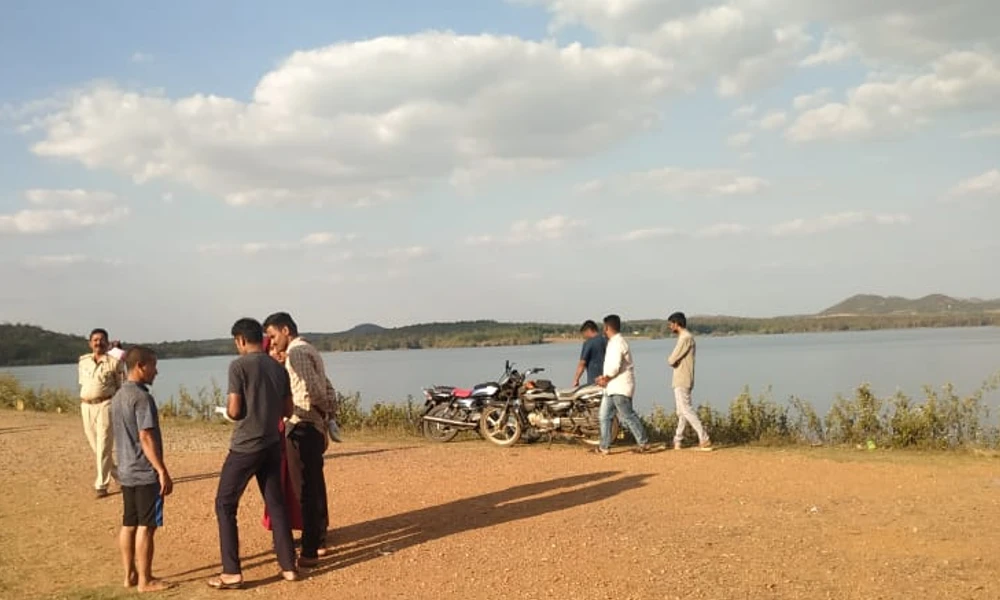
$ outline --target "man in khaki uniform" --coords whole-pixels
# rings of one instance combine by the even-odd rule
[[[111,416],[111,399],[123,384],[125,375],[123,365],[120,361],[107,353],[109,347],[107,331],[99,328],[92,331],[89,338],[89,344],[92,352],[80,357],[78,363],[78,379],[80,387],[81,411],[85,434],[96,459],[95,495],[98,499],[107,496],[107,489],[112,478],[117,478],[113,457],[113,432]]]

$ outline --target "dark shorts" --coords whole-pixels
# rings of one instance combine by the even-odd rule
[[[121,489],[124,503],[123,526],[128,527],[163,527],[163,500],[160,494],[160,483],[140,486],[123,486]]]

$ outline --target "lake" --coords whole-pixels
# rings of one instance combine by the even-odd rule
[[[951,381],[961,394],[970,393],[1000,368],[1000,327],[890,330],[884,331],[720,337],[699,337],[694,401],[722,409],[748,384],[755,394],[771,386],[773,399],[783,401],[793,394],[809,401],[823,414],[838,394],[850,395],[859,383],[870,382],[877,394],[888,396],[899,390],[911,395],[921,395],[924,383],[937,387]],[[359,391],[366,407],[379,400],[404,401],[409,394],[422,401],[421,388],[434,384],[468,386],[499,377],[508,358],[520,368],[545,367],[544,376],[563,386],[571,384],[580,345],[560,343],[543,345],[494,348],[440,349],[323,354],[334,387],[343,392]],[[636,367],[636,408],[646,414],[656,403],[672,410],[673,399],[669,384],[671,372],[664,360],[674,346],[674,339],[630,341]],[[224,388],[230,356],[162,360],[153,393],[164,403],[183,386],[193,393],[215,381]],[[24,385],[76,390],[76,365],[0,368],[0,372],[14,374]],[[1000,404],[1000,395],[992,392],[986,399],[992,407]]]

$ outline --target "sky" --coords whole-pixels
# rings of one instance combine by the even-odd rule
[[[0,322],[25,322],[73,334],[103,326],[122,339],[153,341],[227,336],[234,319],[288,310],[305,331],[339,331],[367,321],[386,326],[473,319],[573,322],[617,312],[625,319],[664,318],[672,312],[758,316],[813,313],[856,293],[999,297],[995,263],[1000,251],[1000,5],[993,0],[662,0],[292,1],[38,2],[5,5],[0,25],[0,245]]]

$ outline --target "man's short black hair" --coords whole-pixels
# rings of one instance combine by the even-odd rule
[[[674,323],[683,328],[687,329],[687,322],[686,317],[683,312],[673,312],[668,318],[668,322]]]
[[[290,335],[294,337],[298,335],[297,325],[288,312],[278,312],[272,314],[266,318],[263,324],[263,330],[273,326],[278,329],[285,327],[287,327]]]
[[[599,330],[597,324],[592,320],[586,320],[582,325],[580,329],[581,332],[589,331],[598,332]]]
[[[96,334],[101,334],[104,336],[105,340],[109,340],[109,335],[106,329],[100,328],[95,328],[89,333],[88,340],[92,338]]]
[[[615,332],[621,332],[621,320],[619,316],[615,314],[612,314],[604,317],[603,321],[604,325],[610,329]]]
[[[260,323],[256,320],[252,318],[241,318],[234,323],[231,330],[231,334],[234,338],[241,337],[246,343],[253,344],[261,344],[263,341],[263,329]]]
[[[129,371],[133,370],[137,365],[148,365],[155,361],[157,357],[154,350],[145,346],[132,346],[125,352],[124,359],[126,367]]]

